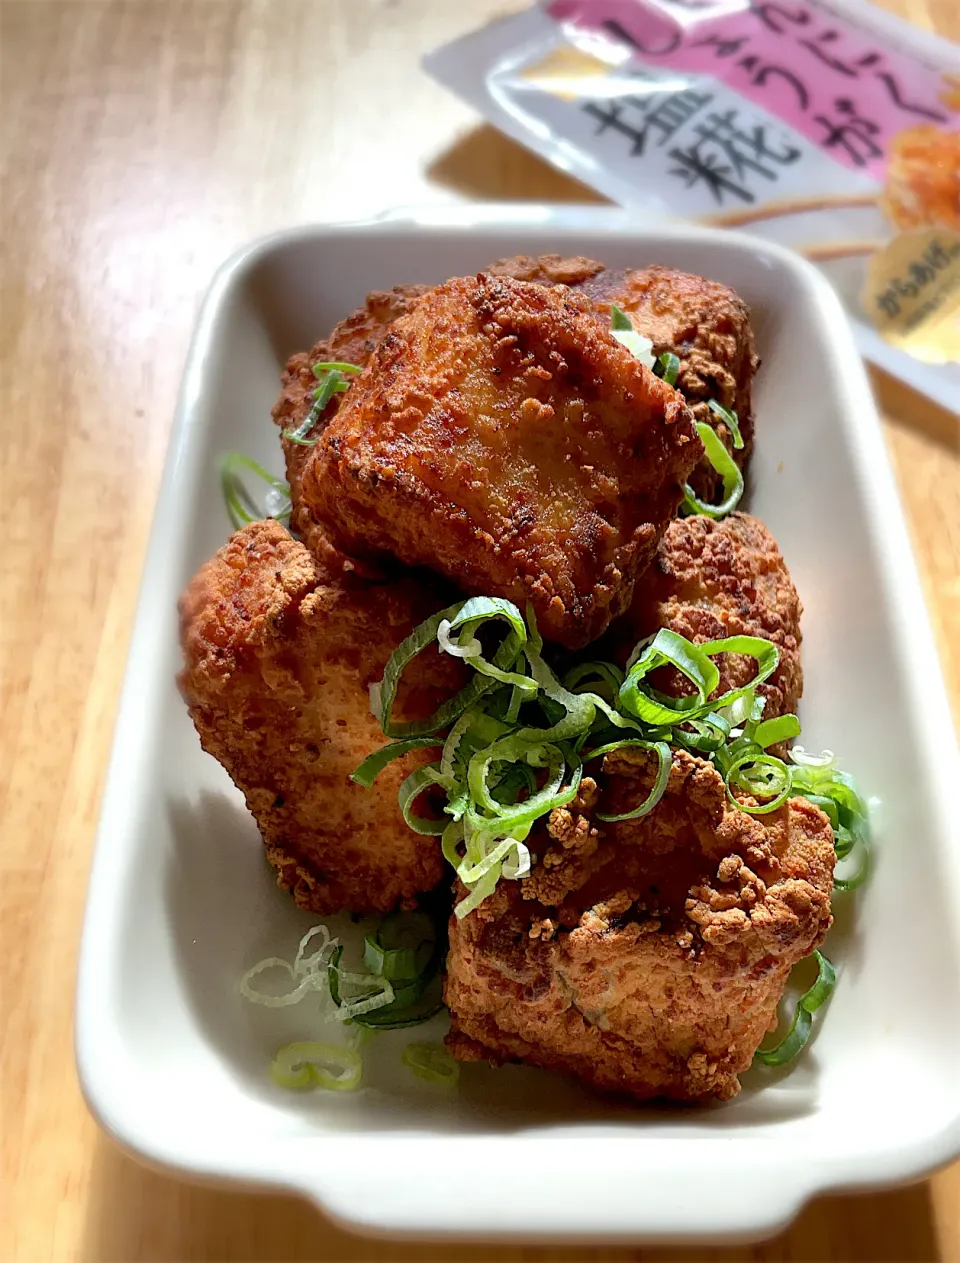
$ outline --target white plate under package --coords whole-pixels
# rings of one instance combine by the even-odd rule
[[[299,1192],[350,1229],[384,1236],[591,1241],[717,1241],[763,1237],[783,1227],[813,1194],[913,1180],[960,1154],[960,842],[956,804],[960,759],[920,589],[870,389],[840,304],[812,266],[774,245],[730,232],[661,225],[615,209],[459,205],[281,233],[244,249],[218,271],[201,312],[187,365],[143,579],[91,877],[78,983],[77,1055],[85,1098],[107,1133],[142,1160],[194,1179]],[[661,263],[732,285],[750,307],[762,364],[754,383],[756,438],[744,507],[765,522],[781,548],[803,603],[803,746],[835,751],[871,806],[874,869],[864,889],[834,897],[835,923],[824,948],[839,971],[836,990],[808,1048],[787,1073],[749,1071],[735,1100],[709,1107],[631,1106],[534,1068],[468,1066],[454,1092],[421,1082],[400,1066],[399,1051],[410,1038],[442,1039],[446,1018],[434,1018],[424,1034],[397,1031],[370,1040],[375,1072],[357,1092],[291,1092],[274,1085],[267,1071],[284,1035],[277,1013],[248,1004],[237,990],[242,972],[264,956],[292,954],[313,918],[277,889],[253,820],[225,771],[201,747],[174,680],[180,665],[176,602],[189,577],[231,534],[219,487],[218,456],[239,449],[282,477],[284,462],[271,412],[286,356],[312,345],[374,290],[471,274],[504,255],[587,255],[615,269]]]

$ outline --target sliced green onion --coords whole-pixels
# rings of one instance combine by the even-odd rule
[[[800,735],[801,729],[798,717],[794,714],[784,714],[759,723],[750,734],[753,741],[762,748],[781,743]]]
[[[667,352],[660,355],[658,359],[658,365],[662,370],[659,374],[667,385],[674,386],[676,382],[680,365],[680,360],[673,352]]]
[[[744,444],[736,412],[727,409],[714,399],[709,399],[708,408],[721,418],[730,430],[733,440],[733,446],[735,450],[743,450]]]
[[[743,494],[744,486],[742,473],[719,437],[710,425],[698,421],[695,427],[704,446],[706,458],[723,480],[723,500],[716,506],[699,499],[688,484],[685,489],[683,505],[687,512],[711,517],[718,520],[726,516],[736,508]]]
[[[524,876],[530,871],[530,859],[529,852],[523,843],[512,837],[507,837],[498,843],[491,851],[475,864],[471,865],[462,864],[458,870],[458,877],[470,889],[495,866],[501,865],[511,851],[516,852],[518,876]]]
[[[838,861],[845,858],[857,847],[859,855],[859,865],[852,875],[844,877],[834,875],[834,889],[843,892],[848,892],[856,890],[864,884],[869,875],[871,864],[871,854],[869,845],[866,839],[862,837],[858,839],[851,838],[849,847],[841,854],[838,846]]]
[[[287,481],[273,477],[256,461],[240,452],[234,451],[221,456],[219,466],[222,493],[226,510],[232,526],[236,531],[251,522],[271,517],[286,524],[289,520],[290,510],[290,490]],[[248,471],[268,485],[268,495],[276,500],[275,511],[269,512],[266,507],[259,506],[242,480],[241,471]]]
[[[443,1009],[442,983],[438,974],[434,973],[431,977],[420,979],[397,992],[397,998],[394,1003],[353,1019],[356,1025],[369,1030],[387,1030],[408,1029],[428,1021]]]
[[[750,719],[760,722],[767,698],[757,696],[753,684],[730,703],[716,708],[718,713],[724,717],[730,724],[732,728],[737,727]]]
[[[314,401],[308,413],[296,428],[283,430],[283,436],[290,441],[301,446],[313,447],[318,441],[318,437],[310,437],[318,421],[335,394],[346,392],[350,383],[343,378],[345,373],[357,374],[362,371],[361,367],[345,362],[320,362],[312,366],[312,371],[320,383],[314,393]]]
[[[401,1054],[402,1063],[418,1077],[427,1081],[449,1088],[455,1087],[459,1078],[459,1064],[443,1045],[427,1043],[409,1043]]]
[[[393,982],[408,982],[420,977],[430,968],[437,942],[436,928],[430,917],[421,912],[405,913],[389,914],[380,921],[375,931],[364,938],[364,963],[373,975],[382,976]]]
[[[651,340],[637,331],[630,320],[622,310],[614,305],[611,308],[611,331],[613,335],[638,361],[651,370],[655,369],[655,361],[652,351],[653,344]]]
[[[809,753],[800,745],[792,747],[791,758],[795,764],[810,770],[811,774],[815,771],[830,774],[835,765],[836,757],[832,751],[824,751],[819,755],[813,755]]]
[[[338,944],[338,940],[332,937],[326,925],[318,924],[312,928],[301,938],[293,965],[295,973],[302,976],[316,973],[326,967],[327,960]],[[318,935],[322,937],[321,946],[310,955],[306,955],[307,948]]]
[[[597,813],[597,818],[608,823],[637,819],[649,814],[661,799],[667,786],[672,765],[672,753],[668,744],[664,741],[654,743],[633,739],[622,739],[597,748],[583,757],[585,761],[608,754],[625,747],[642,749],[656,753],[658,757],[658,768],[654,783],[646,799],[637,807],[627,812],[617,815]]]
[[[619,692],[619,704],[629,713],[649,724],[656,725],[680,723],[693,712],[702,709],[719,682],[719,671],[704,649],[669,629],[663,627],[631,667]],[[695,685],[696,695],[670,698],[640,686],[645,676],[664,665],[673,666]]]
[[[414,750],[437,747],[439,743],[436,739],[418,738],[409,738],[387,744],[367,757],[350,775],[350,779],[365,788],[370,788],[381,771],[391,762]]]
[[[754,1053],[754,1060],[769,1066],[781,1066],[790,1062],[802,1051],[809,1039],[813,1024],[813,1015],[830,997],[836,984],[836,971],[831,962],[821,953],[815,950],[812,954],[818,965],[817,979],[808,991],[800,997],[790,1029],[781,1041],[771,1048],[759,1049]]]
[[[353,363],[340,361],[333,361],[331,362],[320,362],[316,363],[312,366],[312,370],[315,376],[319,378],[328,373],[333,372],[352,374],[359,374],[363,371],[362,367]]]
[[[710,712],[702,717],[685,721],[684,725],[673,729],[671,739],[685,748],[709,754],[717,751],[728,741],[731,731],[731,726],[728,720],[716,712]]]
[[[434,785],[443,784],[439,764],[433,763],[415,770],[403,781],[398,794],[399,803],[405,822],[416,833],[427,836],[442,834],[447,824],[445,820],[416,816],[413,811],[413,803],[422,792]]]
[[[322,989],[324,982],[312,973],[299,977],[288,960],[273,957],[260,961],[244,974],[239,985],[240,993],[249,1001],[266,1007],[275,1008],[284,1007],[298,1003],[308,994]],[[252,985],[260,975],[268,970],[278,968],[285,970],[288,976],[296,985],[291,989],[284,992],[267,992]]]
[[[727,794],[731,802],[741,810],[752,815],[767,814],[779,808],[791,795],[791,772],[783,761],[771,755],[747,752],[735,760],[728,769],[724,778]],[[740,801],[733,793],[733,783],[755,798],[772,796],[769,801],[751,806]],[[754,774],[744,774],[744,768],[757,769],[762,767],[769,768],[772,775],[772,786],[759,781]]]
[[[454,906],[454,913],[458,920],[462,919],[493,893],[496,888],[500,873],[500,865],[495,865],[476,883],[465,898]]]
[[[406,737],[438,732],[452,722],[497,683],[496,678],[488,672],[490,668],[501,674],[508,673],[516,661],[526,641],[526,627],[519,611],[512,603],[498,598],[473,598],[448,607],[420,624],[395,650],[388,662],[379,688],[377,717],[385,734],[392,737]],[[509,628],[507,635],[494,656],[492,664],[487,664],[482,657],[470,659],[468,664],[478,672],[467,685],[424,720],[405,722],[393,721],[392,712],[399,681],[406,666],[435,640],[441,622],[446,620],[454,628],[462,622],[460,616],[467,605],[471,606],[470,621],[496,617],[505,620]],[[529,684],[535,691],[535,683],[524,680],[522,686]]]
[[[547,785],[527,799],[513,806],[501,807],[493,817],[481,815],[470,801],[465,812],[465,818],[473,830],[484,832],[494,829],[500,834],[516,834],[520,829],[531,826],[535,820],[557,808],[568,805],[578,794],[582,775],[582,764],[578,761],[572,771],[570,783],[562,788],[556,788],[557,779],[563,779],[563,767],[553,775]]]
[[[704,643],[699,646],[701,652],[711,657],[726,653],[734,653],[755,658],[757,662],[757,673],[749,684],[729,691],[713,701],[712,707],[719,709],[730,704],[743,695],[768,679],[775,671],[779,662],[779,650],[773,642],[758,637],[743,635],[737,635]]]
[[[607,700],[615,700],[626,674],[614,663],[599,661],[600,662],[585,662],[574,666],[564,675],[563,684],[566,689],[572,691],[585,680],[595,677],[610,690],[611,696]],[[589,691],[596,692],[596,686]]]
[[[277,1053],[271,1065],[270,1072],[275,1083],[284,1088],[298,1090],[318,1087],[338,1091],[349,1091],[358,1088],[362,1075],[362,1062],[358,1051],[348,1047],[314,1041],[299,1041],[286,1046]]]

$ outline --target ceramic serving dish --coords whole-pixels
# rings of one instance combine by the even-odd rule
[[[143,1159],[197,1178],[296,1190],[357,1231],[398,1235],[712,1241],[772,1234],[814,1193],[913,1179],[960,1152],[960,848],[951,797],[960,783],[955,741],[923,603],[870,391],[839,303],[812,266],[768,243],[704,229],[646,226],[618,210],[456,206],[363,223],[298,229],[252,245],[219,270],[203,308],[185,374],[137,613],[90,887],[79,977],[76,1050],[89,1105],[109,1133]],[[368,1086],[356,1093],[289,1094],[271,1084],[265,1070],[278,1044],[306,1033],[241,1000],[237,979],[254,960],[294,945],[311,921],[276,889],[242,799],[214,760],[203,754],[173,680],[179,664],[175,600],[191,573],[229,534],[216,473],[219,452],[241,448],[280,474],[281,452],[269,413],[285,356],[312,343],[373,289],[472,272],[502,255],[548,251],[594,256],[615,267],[658,263],[704,274],[737,288],[752,310],[763,365],[756,382],[757,442],[746,503],[777,537],[804,603],[804,745],[837,750],[872,804],[876,865],[871,884],[854,898],[839,896],[827,950],[839,968],[838,988],[816,1038],[790,1074],[747,1077],[736,1101],[710,1109],[630,1108],[528,1067],[467,1067],[458,1092],[443,1094],[397,1068],[404,1031],[376,1040]]]

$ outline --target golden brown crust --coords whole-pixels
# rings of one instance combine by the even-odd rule
[[[563,284],[576,287],[603,272],[606,265],[583,256],[562,257],[556,253],[537,256],[520,255],[498,260],[485,271],[490,275],[544,284]]]
[[[289,358],[282,376],[281,394],[271,413],[280,429],[288,480],[291,490],[291,528],[329,569],[359,569],[376,578],[377,572],[353,559],[347,559],[331,542],[329,533],[304,502],[300,490],[301,472],[310,449],[292,442],[283,436],[285,431],[294,430],[307,416],[313,403],[317,380],[312,366],[321,362],[342,361],[364,367],[392,321],[414,308],[429,286],[409,285],[370,293],[364,304],[336,325],[329,337],[316,343],[309,352],[298,352]],[[319,434],[337,410],[342,396],[336,394],[321,416],[314,434]]]
[[[640,365],[597,321],[590,302],[562,286],[551,287],[483,275],[453,280],[421,297],[415,309],[395,322],[308,455],[301,476],[301,497],[346,552],[376,557],[391,553],[405,563],[436,568],[469,592],[506,596],[522,605],[531,601],[545,636],[573,648],[594,639],[630,599],[635,576],[650,562],[659,536],[677,508],[683,483],[702,451],[681,396]]]
[[[802,691],[803,677],[800,655],[802,606],[780,550],[764,524],[748,514],[735,513],[720,521],[696,515],[672,521],[660,542],[656,559],[636,589],[631,607],[609,630],[608,651],[623,665],[637,641],[665,626],[697,643],[742,634],[771,639],[780,652],[777,671],[757,691],[766,698],[764,714],[767,718],[796,711]],[[717,695],[750,682],[756,672],[756,661],[742,655],[725,655],[719,661],[721,677]],[[672,672],[657,684],[675,695],[691,691],[686,681]]]
[[[414,576],[381,586],[346,579],[341,569],[332,574],[278,523],[267,520],[244,527],[199,571],[181,597],[180,612],[184,668],[178,680],[203,746],[221,762],[243,793],[259,826],[281,886],[291,889],[299,905],[324,915],[342,910],[384,911],[409,904],[440,881],[444,866],[437,840],[413,833],[405,824],[396,799],[403,778],[433,755],[416,751],[389,765],[369,791],[348,779],[361,760],[385,741],[369,709],[369,685],[379,679],[390,653],[416,624],[449,601],[450,593],[437,581]],[[402,708],[408,718],[426,714],[461,685],[460,666],[448,658],[422,656],[405,672]]]
[[[649,755],[625,749],[606,758],[598,786],[585,780],[580,800],[551,818],[533,874],[522,882],[501,881],[495,893],[462,921],[451,920],[445,999],[451,1011],[450,1047],[459,1059],[519,1060],[579,1077],[600,1088],[644,1099],[660,1096],[683,1100],[728,1099],[739,1091],[739,1080],[766,1032],[776,1024],[776,1008],[791,967],[821,943],[829,927],[834,853],[830,821],[816,808],[799,798],[763,818],[750,816],[730,804],[720,777],[711,764],[676,751],[666,794],[646,818],[613,824],[593,823],[595,807],[609,814],[628,809],[646,796],[655,770]]]
[[[653,341],[655,355],[671,351],[681,361],[676,386],[686,398],[697,421],[711,424],[741,467],[745,468],[752,450],[754,427],[751,381],[759,365],[748,307],[732,289],[699,276],[657,266],[639,269],[604,270],[584,280],[581,287],[607,317],[612,303],[631,316],[638,331]],[[689,481],[698,495],[713,502],[722,484],[709,462],[703,460]],[[732,437],[725,423],[707,406],[710,399],[737,413],[744,449],[734,452]]]

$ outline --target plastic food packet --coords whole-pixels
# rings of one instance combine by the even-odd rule
[[[623,205],[752,231],[805,253],[827,272],[851,315],[862,354],[943,405],[960,413],[960,48],[879,11],[863,0],[551,0],[453,42],[426,57],[426,70],[505,131],[560,167]]]

